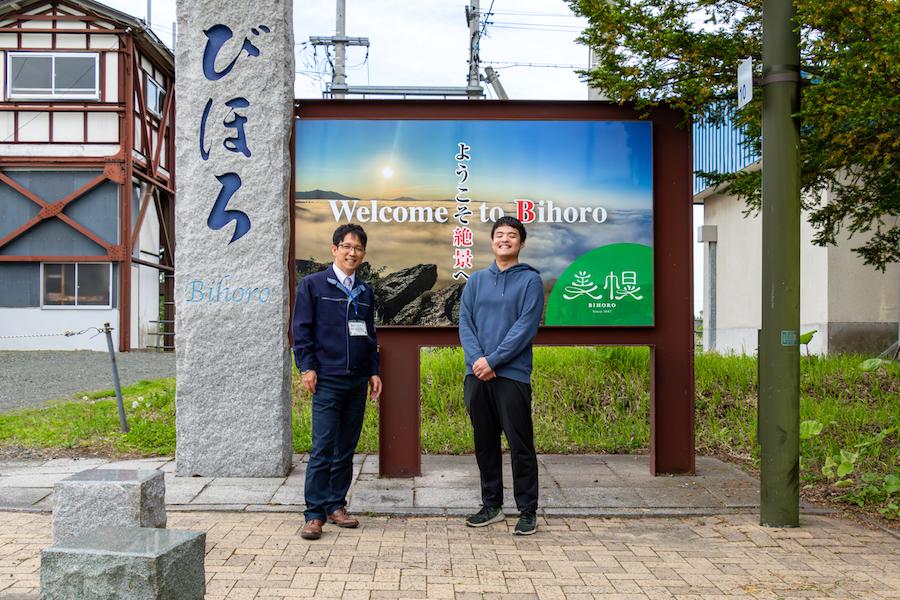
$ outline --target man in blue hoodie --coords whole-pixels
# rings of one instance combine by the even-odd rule
[[[482,509],[466,519],[467,526],[480,527],[504,520],[501,447],[501,432],[505,434],[510,448],[512,463],[514,496],[520,516],[514,530],[515,535],[531,535],[537,530],[538,468],[534,445],[531,406],[532,341],[537,333],[543,311],[544,298],[542,281],[536,269],[517,260],[526,239],[526,229],[518,219],[506,215],[493,224],[491,235],[495,262],[487,269],[475,272],[465,286],[461,300],[459,334],[464,351],[467,370],[464,386],[464,399],[474,430],[475,451],[481,477]]]
[[[362,227],[353,223],[340,225],[334,232],[332,250],[334,263],[324,270],[304,277],[298,285],[292,323],[295,362],[302,375],[302,384],[312,395],[312,445],[307,466],[305,482],[306,522],[301,531],[301,537],[312,540],[320,538],[325,520],[340,527],[355,528],[360,522],[346,512],[346,497],[352,477],[352,460],[361,432],[368,386],[374,401],[380,394],[382,385],[379,375],[379,360],[374,319],[374,291],[355,275],[365,256],[367,237]]]

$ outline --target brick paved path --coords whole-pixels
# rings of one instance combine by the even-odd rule
[[[306,542],[298,536],[303,516],[294,514],[180,512],[169,514],[169,527],[207,530],[207,599],[278,600],[288,598],[378,599],[382,598],[594,600],[601,599],[672,598],[685,599],[900,598],[900,540],[885,533],[826,516],[804,516],[802,529],[769,529],[758,526],[754,515],[651,519],[540,519],[541,529],[533,538],[511,537],[512,520],[480,530],[467,529],[459,518],[365,518],[359,530],[340,530],[330,525],[319,542]],[[37,598],[40,550],[49,544],[50,517],[44,514],[0,513],[0,598]]]

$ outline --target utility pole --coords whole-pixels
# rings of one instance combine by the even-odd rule
[[[467,88],[469,99],[476,99],[482,96],[482,90],[479,83],[480,65],[480,59],[479,55],[480,47],[480,39],[481,29],[479,0],[470,0],[469,6],[466,9],[466,17],[469,27],[470,44],[469,45],[469,70]]]
[[[369,46],[369,39],[365,37],[346,37],[346,0],[336,0],[336,27],[334,36],[310,36],[310,43],[314,46],[335,46],[335,60],[332,66],[333,70],[332,80],[329,90],[332,98],[344,99],[348,95],[436,96],[466,96],[470,99],[478,99],[484,97],[484,90],[480,87],[478,48],[480,33],[479,4],[478,0],[470,0],[470,5],[466,7],[466,15],[470,32],[470,56],[467,86],[348,86],[346,72],[346,50],[348,46]]]
[[[763,0],[762,159],[762,327],[759,350],[759,371],[758,434],[761,450],[761,502],[760,523],[765,526],[782,527],[799,527],[799,336],[800,306],[800,190],[799,123],[795,115],[799,109],[800,56],[796,9],[791,0]]]
[[[499,75],[490,65],[485,68],[485,75],[483,79],[492,86],[498,98],[502,100],[508,100],[509,98],[499,79]]]
[[[345,98],[347,86],[346,81],[346,47],[347,43],[346,38],[346,0],[336,0],[336,25],[335,36],[333,41],[335,48],[335,61],[331,89],[333,98],[341,99]]]
[[[315,46],[335,46],[335,60],[333,66],[332,82],[330,88],[332,98],[344,99],[348,91],[348,87],[346,79],[346,51],[348,46],[369,46],[369,40],[365,37],[355,37],[351,38],[346,36],[346,0],[336,0],[336,20],[335,35],[330,37],[318,36],[310,36],[310,43]]]
[[[148,28],[152,29],[152,0],[147,0],[147,5],[146,20]]]

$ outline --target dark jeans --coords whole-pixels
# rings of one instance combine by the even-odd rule
[[[368,376],[319,376],[312,400],[312,446],[306,472],[305,484],[306,520],[317,519],[325,520],[327,515],[346,505],[346,495],[349,489],[352,476],[352,461],[360,435],[365,407]]]
[[[496,377],[488,381],[482,381],[473,375],[467,375],[464,386],[464,399],[474,430],[475,453],[480,472],[483,505],[492,508],[502,507],[503,499],[501,444],[500,433],[505,433],[510,448],[513,478],[513,488],[516,505],[520,512],[536,512],[538,499],[538,465],[534,447],[531,408],[531,388],[528,384],[502,377]]]

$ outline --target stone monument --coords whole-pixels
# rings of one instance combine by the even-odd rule
[[[250,3],[219,0],[177,0],[178,26],[176,105],[176,289],[177,437],[176,460],[178,476],[284,476],[291,466],[290,361],[288,345],[289,291],[287,264],[290,226],[289,212],[291,168],[290,144],[293,121],[294,50],[291,0],[258,0]]]

